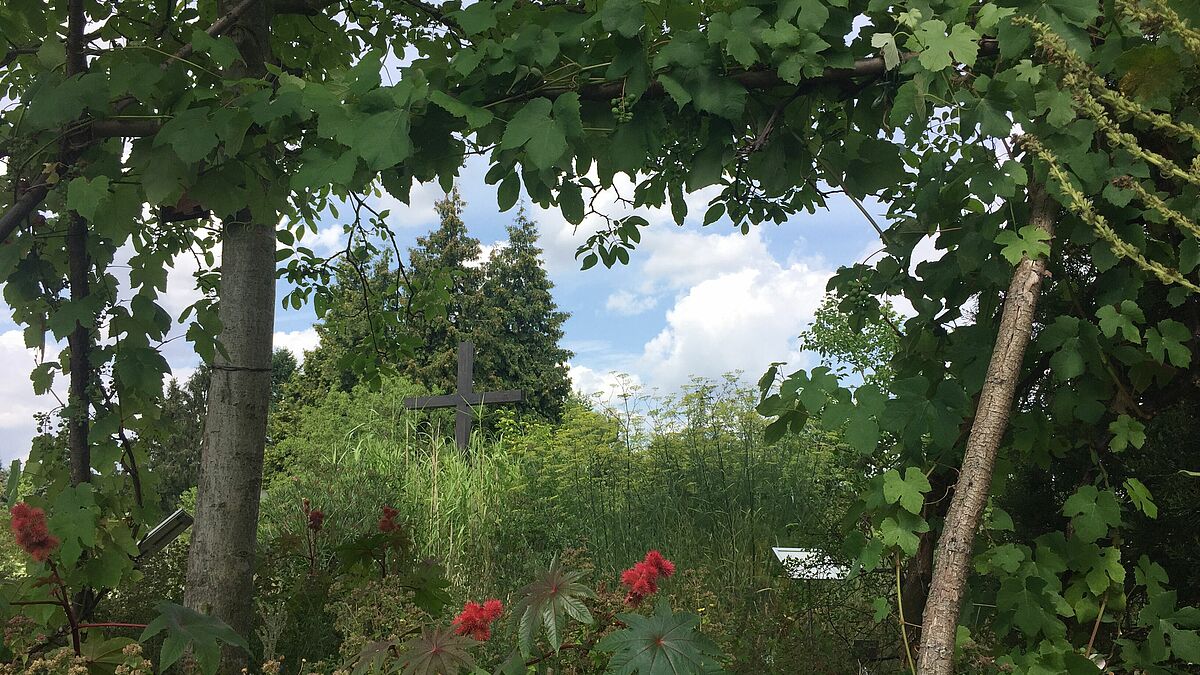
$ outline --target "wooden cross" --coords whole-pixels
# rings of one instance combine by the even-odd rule
[[[488,403],[504,403],[517,402],[523,400],[523,392],[519,390],[508,390],[492,392],[474,392],[473,384],[474,345],[470,342],[461,342],[458,347],[457,368],[457,390],[454,394],[424,397],[410,397],[404,399],[404,407],[411,409],[425,409],[454,407],[456,411],[455,438],[457,447],[463,450],[468,448],[472,421],[474,414],[473,408]]]

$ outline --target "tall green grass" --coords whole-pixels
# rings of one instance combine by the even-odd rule
[[[360,394],[311,411],[312,428],[288,441],[303,448],[295,479],[273,481],[264,510],[263,534],[270,537],[302,525],[298,504],[305,496],[326,512],[329,522],[323,534],[331,544],[371,527],[385,503],[403,512],[420,554],[443,559],[459,581],[473,585],[536,567],[564,547],[585,547],[600,570],[620,570],[653,546],[692,566],[709,566],[731,584],[778,572],[769,548],[774,545],[830,546],[838,509],[855,490],[839,454],[845,452],[834,436],[816,431],[770,447],[761,443],[761,426],[746,390],[705,385],[673,398],[636,402],[646,414],[573,406],[561,425],[521,424],[508,418],[492,426],[493,434],[474,433],[469,453],[461,453],[448,438],[448,419],[403,409],[403,388]]]
[[[274,543],[303,532],[300,500],[307,498],[327,515],[319,540],[327,564],[336,546],[375,528],[383,504],[399,509],[411,533],[416,554],[443,562],[459,598],[506,597],[529,581],[555,555],[567,549],[582,550],[595,566],[593,581],[614,585],[620,572],[655,547],[688,571],[688,582],[674,591],[685,604],[710,605],[721,615],[729,648],[754,653],[790,648],[798,637],[776,625],[807,615],[809,649],[829,652],[829,631],[813,628],[845,611],[869,614],[861,593],[825,585],[814,597],[813,586],[785,579],[771,546],[807,546],[838,552],[837,522],[862,481],[851,457],[835,435],[815,430],[769,446],[762,442],[762,421],[753,411],[753,394],[728,382],[721,386],[703,382],[675,397],[647,399],[614,408],[573,403],[561,425],[524,422],[504,413],[491,418],[473,435],[469,452],[463,454],[450,439],[450,416],[410,412],[400,403],[409,390],[400,386],[334,398],[307,412],[305,423],[288,442],[294,460],[294,474],[273,478],[264,501],[261,534],[268,557]],[[277,575],[300,574],[293,558],[274,559]],[[828,601],[843,607],[814,614],[815,608]]]

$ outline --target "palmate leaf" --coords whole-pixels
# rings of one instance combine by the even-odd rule
[[[352,675],[365,675],[369,673],[385,673],[396,672],[396,653],[399,643],[394,640],[377,640],[366,643],[355,657],[353,662]]]
[[[340,563],[348,568],[373,565],[381,554],[385,552],[389,538],[385,533],[373,532],[347,542],[335,548],[334,553]]]
[[[561,646],[563,633],[568,616],[589,625],[594,621],[582,599],[596,597],[591,589],[578,581],[584,573],[580,571],[566,571],[556,555],[544,576],[520,590],[522,597],[514,609],[514,615],[519,618],[519,643],[523,654],[530,655],[534,641],[534,634],[540,625],[544,626],[549,643],[556,652]]]
[[[635,614],[622,614],[617,616],[628,628],[605,636],[596,646],[598,651],[613,652],[608,671],[620,675],[694,675],[698,673],[723,673],[717,659],[720,655],[718,647],[712,640],[698,632],[699,618],[690,614],[675,614],[665,599],[660,599],[652,617],[646,617]]]
[[[123,652],[124,647],[136,642],[129,638],[114,638],[106,639],[98,637],[90,637],[81,645],[81,654],[87,661],[90,672],[114,672],[116,667],[124,664],[127,658]]]
[[[160,655],[159,669],[164,671],[177,661],[187,648],[191,647],[201,671],[207,675],[215,673],[219,664],[221,643],[238,647],[249,652],[248,646],[244,638],[219,619],[170,602],[161,602],[155,607],[159,614],[147,627],[138,640],[143,643],[155,635],[165,630],[167,634]]]
[[[419,608],[432,615],[437,615],[453,600],[445,589],[450,586],[450,582],[446,578],[443,566],[430,559],[417,564],[412,571],[405,575],[400,580],[401,585],[412,590],[414,594],[413,601]]]
[[[469,637],[456,635],[451,628],[424,628],[420,635],[404,643],[400,649],[400,671],[405,675],[454,675],[465,670],[470,671],[475,668],[475,663],[469,651],[480,643]]]

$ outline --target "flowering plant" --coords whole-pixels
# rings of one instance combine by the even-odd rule
[[[699,617],[672,611],[667,601],[660,598],[651,616],[619,611],[622,606],[634,610],[660,590],[661,581],[675,575],[675,565],[654,549],[619,576],[625,597],[612,593],[597,593],[579,581],[583,573],[567,570],[556,556],[544,576],[523,588],[510,615],[515,624],[518,644],[496,668],[495,673],[518,675],[569,652],[581,657],[610,653],[609,668],[622,673],[653,675],[687,672],[704,673],[719,672],[719,651],[714,643],[698,631]],[[506,608],[500,599],[492,598],[482,602],[468,601],[448,627],[417,626],[408,633],[420,633],[404,641],[405,636],[368,643],[349,665],[353,672],[399,667],[404,673],[419,674],[478,672],[474,651],[480,644],[494,639]]]
[[[4,635],[6,648],[23,647],[21,671],[11,671],[0,663],[0,675],[12,672],[109,672],[150,675],[150,662],[144,658],[139,643],[161,632],[167,632],[159,667],[166,670],[187,648],[195,652],[200,672],[208,674],[216,671],[221,643],[247,649],[246,641],[219,620],[169,602],[161,602],[157,608],[160,614],[148,624],[131,624],[87,621],[87,606],[78,599],[88,594],[70,591],[77,578],[70,573],[69,560],[59,560],[68,555],[78,558],[79,549],[66,550],[63,537],[51,532],[51,522],[43,508],[19,501],[10,510],[10,528],[17,544],[37,565],[27,582],[29,586],[25,599],[7,601],[8,605],[23,609],[36,609],[43,606],[60,609],[66,623],[58,631],[41,632],[38,620],[19,613],[7,621]],[[110,628],[144,629],[139,641],[128,638],[105,638],[102,634],[90,635],[90,631]],[[51,649],[66,633],[70,647]]]

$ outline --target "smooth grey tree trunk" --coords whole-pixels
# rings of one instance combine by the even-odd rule
[[[194,524],[188,562],[185,601],[188,607],[220,618],[248,640],[253,624],[253,577],[268,405],[270,398],[272,341],[275,297],[275,237],[272,225],[227,222],[224,227],[221,289],[219,314],[222,325],[221,341],[226,354],[214,358],[207,404]],[[239,673],[244,662],[244,656],[226,651],[220,672]]]
[[[254,222],[248,209],[226,220],[223,226],[219,316],[222,326],[218,353],[212,367],[185,592],[185,605],[220,619],[249,641],[254,619],[253,580],[266,425],[270,394],[275,298],[275,218]],[[233,77],[262,76],[269,56],[269,14],[266,2],[257,2],[239,16],[229,33],[244,61],[229,72]],[[219,673],[240,674],[247,656],[238,649],[224,649]],[[239,4],[230,0],[221,0],[217,8],[223,15]]]

